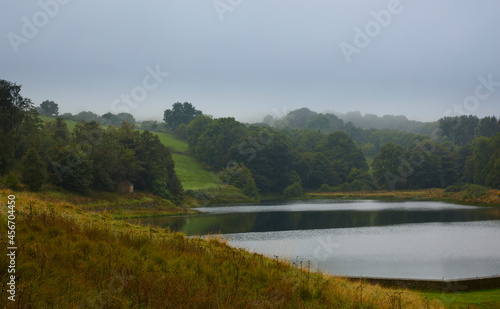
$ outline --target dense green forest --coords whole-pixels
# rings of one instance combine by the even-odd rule
[[[173,200],[182,200],[183,190],[175,171],[171,152],[152,131],[169,131],[188,143],[188,152],[208,169],[218,174],[223,184],[233,185],[251,199],[258,200],[261,193],[279,193],[288,198],[300,196],[306,191],[336,192],[341,191],[364,191],[387,189],[457,188],[467,183],[500,189],[500,121],[494,116],[480,119],[474,116],[445,117],[434,123],[420,123],[396,116],[375,117],[353,113],[344,116],[363,122],[363,127],[355,126],[352,121],[345,122],[336,115],[316,113],[306,108],[298,109],[278,120],[268,115],[262,123],[244,124],[230,117],[216,118],[204,114],[188,102],[172,104],[172,108],[164,111],[164,122],[148,121],[137,124],[142,130],[135,130],[135,118],[128,113],[98,115],[91,112],[81,112],[76,115],[64,114],[55,121],[43,123],[38,115],[58,116],[58,105],[51,101],[45,101],[37,107],[28,99],[21,96],[21,86],[2,80],[0,84],[2,148],[0,152],[0,173],[6,176],[7,187],[19,188],[19,180],[31,190],[38,190],[45,184],[57,185],[72,191],[87,192],[91,189],[113,191],[122,180],[132,181],[138,190],[146,190]],[[71,132],[63,119],[79,121]],[[396,129],[401,126],[411,126],[406,131]],[[387,120],[385,128],[380,127]]]
[[[292,190],[297,193],[288,196],[300,195],[303,189],[327,191],[353,191],[383,189],[404,189],[441,188],[464,183],[483,185],[498,188],[500,171],[500,124],[495,117],[486,117],[482,119],[472,116],[448,117],[439,120],[439,126],[432,133],[420,135],[393,130],[361,129],[349,123],[345,124],[333,115],[328,116],[312,113],[307,109],[299,109],[286,116],[287,125],[271,124],[245,125],[232,118],[213,119],[209,116],[199,116],[187,125],[186,135],[191,153],[214,170],[220,170],[235,163],[248,167],[260,192]],[[322,122],[325,126],[315,125],[320,115],[336,121]],[[457,131],[468,143],[458,143],[453,138]],[[450,131],[446,127],[451,121],[455,128]],[[310,118],[302,118],[295,116],[309,114]],[[370,170],[366,157],[372,161]]]

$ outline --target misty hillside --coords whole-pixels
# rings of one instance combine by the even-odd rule
[[[365,129],[393,129],[416,134],[430,134],[437,124],[437,122],[422,122],[413,120],[409,120],[406,116],[400,115],[389,115],[379,116],[367,113],[363,115],[358,110],[353,112],[349,112],[345,114],[339,113],[334,113],[345,122],[351,122],[356,126]]]
[[[363,129],[392,130],[396,130],[409,133],[429,135],[433,129],[437,127],[437,122],[422,122],[413,120],[409,120],[406,116],[400,115],[389,115],[379,116],[372,114],[366,114],[362,115],[360,111],[349,112],[345,114],[332,111],[333,112],[318,113],[307,108],[301,108],[290,112],[285,116],[279,119],[274,118],[273,116],[269,115],[264,118],[263,122],[269,125],[279,127],[291,126],[293,128],[318,130],[324,133],[329,133],[338,130],[342,130],[350,126],[354,126]]]

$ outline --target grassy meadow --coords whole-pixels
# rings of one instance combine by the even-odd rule
[[[78,122],[71,120],[65,120],[66,123],[68,128],[69,132],[72,132]],[[47,122],[52,122],[56,120],[56,118],[52,117],[50,117],[39,115],[39,117],[42,121]]]
[[[163,132],[150,132],[153,134],[158,136],[163,144],[168,147],[174,152],[181,153],[186,153],[188,150],[188,146],[187,142],[177,139],[171,134]]]
[[[220,237],[191,238],[159,228],[135,226],[112,218],[106,214],[84,210],[90,202],[84,197],[54,194],[50,192],[32,193],[0,190],[0,200],[7,201],[8,194],[16,195],[16,243],[18,247],[16,262],[16,302],[9,302],[4,288],[0,294],[0,308],[7,308],[445,308],[438,300],[430,301],[419,293],[405,290],[388,289],[366,284],[353,283],[345,279],[332,277],[313,271],[307,266],[293,267],[289,262],[266,257],[230,247]],[[1,210],[0,225],[5,236],[7,209],[5,205]],[[9,262],[6,254],[0,254],[0,269],[6,270]],[[106,204],[110,201],[96,198],[91,204]],[[3,275],[1,285],[6,286],[7,276]],[[6,237],[1,240],[6,247]]]
[[[219,187],[221,182],[215,173],[212,172],[205,169],[199,161],[188,155],[173,153],[173,157],[175,164],[175,170],[185,190],[191,190],[207,188],[214,188]]]
[[[462,309],[475,309],[500,308],[500,289],[493,289],[495,290],[477,291],[454,293],[426,292],[422,294],[429,299],[439,300],[444,303],[447,308]]]

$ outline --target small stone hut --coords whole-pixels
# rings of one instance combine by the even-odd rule
[[[118,191],[124,193],[132,193],[134,188],[133,184],[129,181],[122,181],[118,186]]]

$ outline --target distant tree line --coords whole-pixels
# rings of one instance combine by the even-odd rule
[[[0,152],[0,175],[6,175],[7,186],[19,190],[19,180],[31,190],[38,190],[45,184],[60,186],[68,190],[85,193],[91,189],[111,191],[116,190],[119,183],[125,180],[131,181],[136,189],[149,191],[169,199],[178,199],[182,194],[182,187],[174,169],[174,163],[169,149],[162,144],[157,136],[147,131],[140,132],[134,129],[134,125],[124,120],[119,128],[112,126],[105,129],[95,120],[76,124],[74,131],[69,132],[65,121],[61,118],[44,124],[40,119],[37,111],[30,100],[23,98],[20,94],[21,87],[0,79],[0,137],[2,144]]]
[[[63,119],[79,122],[89,122],[94,121],[104,126],[113,126],[117,127],[121,126],[122,122],[125,121],[129,123],[138,125],[137,129],[159,132],[165,132],[169,130],[169,128],[166,123],[153,120],[146,120],[141,122],[137,122],[133,115],[129,113],[122,113],[114,114],[110,112],[100,115],[90,111],[82,111],[77,114],[65,113],[59,115],[59,111],[58,104],[48,100],[41,103],[36,109],[39,114],[44,116],[55,117],[59,116]]]
[[[439,120],[439,130],[436,130],[432,140],[430,137],[416,143],[414,147],[406,148],[391,142],[384,145],[373,161],[373,173],[378,183],[383,184],[383,188],[400,189],[412,189],[438,187],[446,187],[457,184],[465,183],[489,186],[493,188],[500,188],[500,121],[494,116],[480,119],[475,116],[464,116],[446,117]]]
[[[425,139],[438,127],[438,123],[424,123],[415,121],[411,121],[402,116],[392,116],[388,115],[381,117],[374,115],[367,114],[363,116],[358,112],[348,113],[344,115],[345,119],[350,120],[358,119],[356,125],[350,121],[346,122],[334,114],[326,113],[317,113],[306,108],[302,108],[297,110],[292,111],[280,119],[276,119],[269,115],[264,118],[263,124],[282,130],[304,129],[317,131],[323,133],[331,133],[337,131],[344,131],[354,140],[361,149],[367,158],[372,158],[377,154],[385,143],[392,142],[405,148],[411,148],[417,143]]]
[[[435,143],[429,140],[423,142],[412,149],[406,151],[400,146],[390,143],[384,145],[379,153],[374,159],[372,164],[374,177],[383,188],[389,189],[404,189],[441,188],[453,185],[469,183],[500,189],[500,133],[489,138],[479,137],[473,140],[470,144],[459,146],[448,142],[444,143]]]
[[[114,114],[110,112],[100,115],[90,111],[83,111],[74,115],[70,113],[65,113],[59,116],[63,119],[67,120],[71,120],[79,122],[83,121],[84,122],[89,122],[94,121],[102,125],[108,126],[112,125],[116,127],[120,126],[123,121],[133,124],[137,123],[134,116],[128,113],[124,113]]]
[[[459,146],[463,146],[471,143],[475,139],[479,137],[486,137],[488,138],[493,136],[500,131],[500,120],[494,116],[490,117],[485,117],[481,119],[475,116],[469,115],[461,115],[463,116],[447,117],[443,118],[438,121],[441,133],[453,143]]]
[[[406,116],[400,115],[387,115],[379,116],[367,113],[363,115],[359,111],[345,113],[347,114],[335,113],[335,114],[346,123],[351,122],[355,126],[364,129],[392,130],[396,130],[409,133],[420,134],[430,134],[436,126],[436,122],[424,122],[409,120]]]
[[[282,118],[276,118],[271,115],[264,117],[263,123],[274,127],[283,128],[289,127],[293,128],[319,130],[324,133],[330,133],[337,130],[341,130],[347,126],[354,126],[361,129],[390,130],[397,130],[402,132],[418,134],[430,134],[437,125],[435,122],[424,122],[409,120],[404,116],[385,115],[381,117],[373,114],[367,114],[363,115],[358,111],[344,114],[332,112],[318,113],[306,108],[301,108],[290,112]]]

